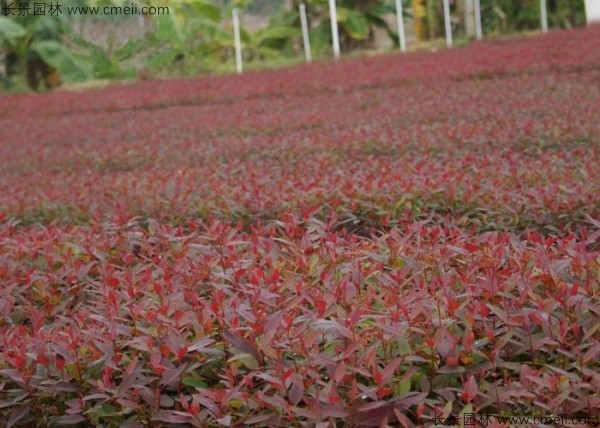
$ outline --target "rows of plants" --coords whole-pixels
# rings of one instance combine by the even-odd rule
[[[600,304],[600,126],[598,119],[600,102],[600,28],[592,28],[500,43],[485,43],[435,54],[394,55],[290,69],[202,79],[147,82],[86,92],[3,97],[0,112],[0,301],[0,424],[4,426],[240,426],[427,426],[472,414],[600,416]]]

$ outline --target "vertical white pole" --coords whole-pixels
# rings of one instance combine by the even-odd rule
[[[542,33],[546,33],[548,30],[547,5],[546,0],[540,0],[540,14]]]
[[[464,20],[465,32],[468,37],[475,37],[475,29],[474,6],[474,0],[464,0]]]
[[[330,16],[332,33],[333,53],[335,59],[339,59],[340,55],[339,34],[338,29],[337,19],[336,0],[329,0]]]
[[[406,43],[403,16],[402,0],[395,0],[397,18],[397,22],[399,38],[399,45],[402,52],[406,52]]]
[[[444,13],[445,25],[446,43],[447,47],[452,47],[453,42],[452,41],[452,33],[451,24],[450,9],[449,0],[443,0]]]
[[[483,36],[482,32],[481,11],[480,0],[474,0],[475,25],[476,39],[478,40],[482,40]]]
[[[597,0],[585,0],[584,5],[585,5],[586,21],[588,25],[596,22],[600,22],[600,2]]]
[[[237,9],[233,9],[232,13],[233,17],[234,35],[235,50],[236,62],[236,69],[238,74],[242,74],[243,70],[241,45],[240,30],[239,13]]]
[[[311,51],[307,20],[305,3],[301,3],[299,7],[300,12],[301,22],[303,37],[304,50],[305,54],[305,59],[307,63],[311,63],[312,59],[311,55]]]

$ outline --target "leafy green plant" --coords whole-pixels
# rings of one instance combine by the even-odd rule
[[[57,86],[59,77],[71,80],[83,80],[91,76],[83,58],[67,48],[62,41],[65,34],[69,32],[69,27],[67,19],[59,14],[55,16],[26,14],[23,16],[15,15],[0,17],[0,49],[4,54],[7,73],[6,84],[10,84],[12,79],[16,77],[26,78],[29,87],[36,90],[42,82],[48,87]],[[33,9],[33,2],[20,2],[29,4]]]
[[[107,48],[78,36],[72,38],[73,43],[79,47],[84,51],[93,78],[98,79],[115,79],[132,77],[136,74],[134,68],[124,68],[122,63],[134,56],[136,52],[144,46],[144,42],[143,38],[138,38],[129,40],[115,48],[111,42]]]
[[[372,47],[375,28],[383,28],[393,41],[397,42],[397,35],[387,23],[384,18],[386,14],[395,13],[395,7],[392,1],[381,0],[342,0],[337,2],[337,16],[340,33],[340,42],[343,49],[365,48]],[[306,2],[309,19],[312,24],[311,35],[311,44],[318,53],[331,47],[331,30],[329,16],[329,6],[327,0],[310,0]],[[297,15],[298,5],[304,1],[296,0],[292,11],[287,12],[293,16]],[[299,29],[299,16],[294,23]]]
[[[483,28],[486,33],[500,32],[509,32],[529,30],[538,30],[540,26],[540,4],[539,0],[481,0],[482,14],[482,22]],[[585,21],[585,17],[583,0],[547,0],[548,16],[550,26],[568,28],[583,24]]]
[[[244,55],[248,60],[275,59],[284,56],[290,56],[294,54],[294,40],[301,38],[301,31],[299,25],[296,25],[296,19],[299,18],[297,12],[291,13],[282,13],[280,12],[271,19],[268,26],[253,33],[243,28],[241,30],[241,36],[245,51]]]
[[[223,50],[229,47],[231,43],[229,34],[222,28],[221,23],[223,16],[220,8],[206,1],[198,0],[190,1],[174,1],[169,4],[170,13],[166,15],[157,15],[152,17],[154,31],[143,37],[131,40],[116,51],[115,61],[130,56],[136,51],[142,51],[142,60],[148,68],[157,71],[172,70],[173,66],[181,66],[184,70],[207,58],[219,60]],[[159,2],[149,2],[153,5]]]
[[[199,71],[212,70],[216,65],[231,61],[234,47],[230,19],[233,7],[244,7],[244,4],[233,3],[221,8],[204,0],[195,0],[191,1],[179,1],[170,3],[171,14],[153,16],[155,31],[141,40],[140,44],[144,52],[143,59],[148,68],[155,71],[168,73],[174,70],[186,74],[193,74]],[[295,16],[277,14],[271,21],[269,26],[253,33],[242,26],[241,35],[245,60],[277,59],[290,52],[290,40],[301,35],[298,27],[293,27]]]

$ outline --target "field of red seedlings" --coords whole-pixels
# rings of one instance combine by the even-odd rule
[[[500,415],[600,417],[600,26],[523,39],[493,41],[441,52],[383,56],[254,73],[187,80],[151,81],[90,91],[2,96],[0,105],[0,425],[142,427],[193,426],[431,426],[438,423],[503,427]]]

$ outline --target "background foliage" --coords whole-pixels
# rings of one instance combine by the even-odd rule
[[[302,50],[298,6],[301,0],[289,0],[281,3],[259,0],[177,0],[168,3],[171,13],[167,15],[145,16],[151,30],[118,44],[109,35],[107,43],[79,36],[73,27],[84,21],[112,20],[126,26],[131,22],[122,16],[50,16],[0,17],[0,52],[4,57],[3,87],[23,87],[25,81],[30,88],[55,87],[60,81],[73,82],[91,79],[119,79],[155,75],[194,75],[200,73],[228,70],[233,61],[233,40],[230,16],[234,6],[242,10],[242,26],[246,15],[270,16],[267,27],[252,31],[247,26],[241,29],[244,62],[275,63],[300,59]],[[337,0],[341,44],[344,52],[373,48],[375,29],[380,28],[397,44],[394,20],[395,9],[393,0]],[[488,35],[539,29],[539,0],[481,0],[484,32]],[[403,0],[406,20],[412,20],[417,40],[441,37],[444,31],[441,0]],[[309,17],[311,45],[315,57],[329,56],[331,48],[331,32],[327,0],[306,0]],[[584,24],[585,19],[583,0],[548,0],[550,26],[568,28]],[[454,0],[452,4],[454,33],[465,36],[465,12],[468,0]],[[124,5],[122,0],[88,1],[67,0],[63,5]],[[147,0],[139,3],[158,6],[168,4],[160,0]]]

